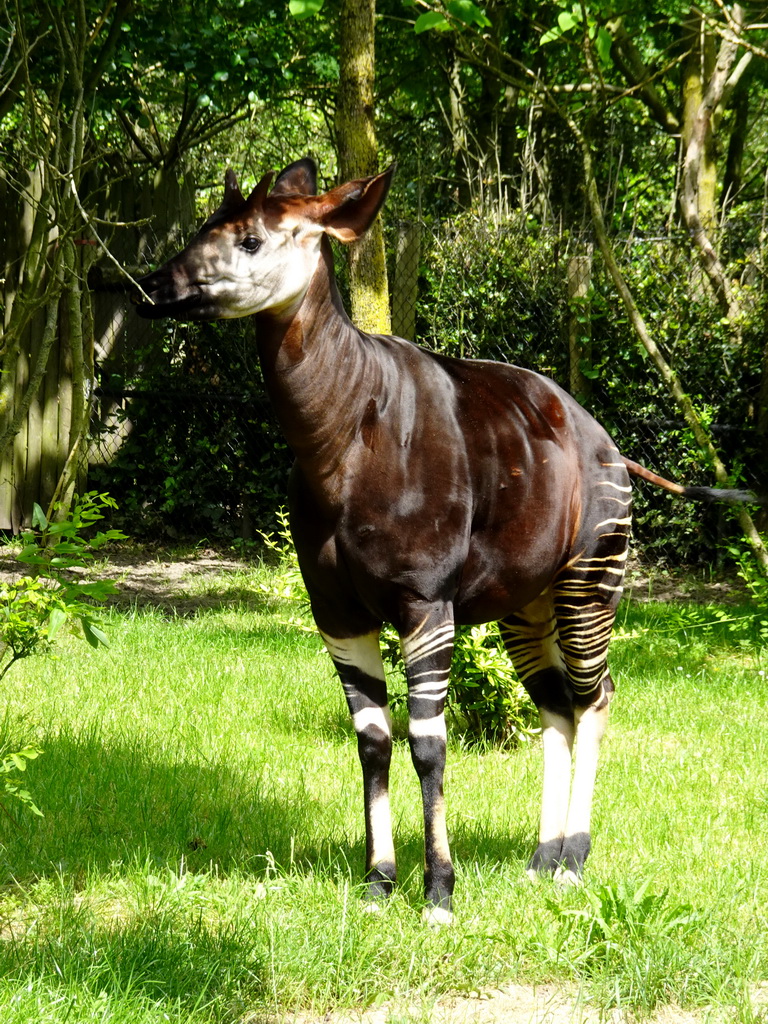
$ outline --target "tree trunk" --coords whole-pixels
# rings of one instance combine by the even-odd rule
[[[701,266],[710,283],[723,314],[732,323],[736,321],[740,309],[723,266],[712,241],[712,231],[715,225],[715,193],[716,178],[713,145],[713,120],[724,95],[737,53],[738,43],[732,37],[721,41],[716,60],[712,63],[710,52],[713,42],[705,31],[703,20],[698,16],[692,16],[689,33],[691,51],[685,83],[685,112],[682,139],[684,153],[680,206],[683,219],[697,250]],[[735,25],[741,25],[744,12],[735,4],[733,15]]]
[[[336,120],[339,173],[343,181],[374,174],[379,170],[374,120],[374,96],[375,50],[374,44],[375,0],[341,0],[339,20],[340,42],[340,76]],[[352,320],[363,330],[373,333],[390,333],[389,298],[382,224],[380,216],[361,240],[350,246],[349,259]]]
[[[392,301],[392,332],[398,336],[410,340],[415,340],[415,322],[421,242],[421,224],[414,222],[402,222],[398,228],[395,271]]]
[[[569,260],[567,272],[568,290],[569,385],[571,394],[583,404],[590,394],[590,382],[583,372],[583,364],[591,361],[592,338],[588,299],[592,268],[591,244],[589,254],[573,257]]]
[[[697,146],[695,172],[687,184],[692,194],[689,201],[693,203],[698,217],[704,230],[710,233],[715,225],[715,203],[717,183],[717,172],[712,120],[702,108],[707,90],[715,68],[715,44],[711,33],[707,31],[700,15],[693,14],[686,23],[684,41],[688,51],[682,67],[682,104],[683,112],[681,138],[683,155],[687,160],[693,143]]]

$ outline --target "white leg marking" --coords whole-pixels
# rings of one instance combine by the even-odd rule
[[[320,635],[329,653],[335,662],[345,665],[351,665],[373,678],[381,680],[385,678],[379,643],[379,633],[375,632],[358,637],[345,639],[336,639],[329,636],[320,631]]]
[[[374,868],[379,863],[395,863],[395,855],[392,831],[390,803],[388,794],[381,794],[372,801],[369,810],[372,841],[372,853],[371,864]]]
[[[370,706],[362,709],[352,716],[353,725],[356,733],[359,733],[372,726],[379,728],[382,732],[391,737],[391,718],[390,711],[388,706],[383,707]]]
[[[574,731],[571,723],[561,716],[542,710],[540,714],[542,726],[542,740],[544,756],[544,773],[539,838],[539,842],[544,843],[561,837],[565,834],[569,803],[572,747]]]
[[[454,916],[451,911],[435,906],[429,906],[424,908],[422,915],[422,921],[429,927],[435,929],[452,925],[454,922]]]
[[[599,710],[591,706],[577,713],[576,749],[573,784],[566,825],[566,835],[572,835],[580,832],[589,833],[592,807],[600,744],[606,730],[608,717],[608,704]]]
[[[445,740],[447,739],[447,732],[444,714],[440,714],[426,719],[410,719],[408,731],[410,738],[429,737],[439,738]]]
[[[445,861],[450,861],[450,852],[447,832],[446,811],[444,797],[441,796],[435,801],[433,818],[429,827],[434,844],[434,847],[440,858]]]
[[[576,741],[575,761],[571,796],[568,811],[566,830],[567,836],[583,833],[589,834],[600,744],[607,727],[608,713],[608,705],[599,710],[592,706],[577,712]],[[555,879],[559,884],[568,886],[581,884],[581,879],[577,873],[562,865],[555,873]]]

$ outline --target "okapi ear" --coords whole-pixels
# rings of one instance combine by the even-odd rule
[[[254,211],[260,211],[269,192],[269,187],[275,172],[268,172],[261,179],[250,194],[245,202],[249,210]]]
[[[228,168],[225,174],[225,182],[224,195],[222,201],[214,215],[225,214],[242,207],[245,201],[240,190],[235,173],[231,168]]]
[[[396,165],[392,164],[388,169],[377,175],[349,182],[332,190],[322,197],[321,211],[318,220],[328,234],[345,244],[359,239],[372,224],[386,197]]]
[[[271,196],[284,195],[294,195],[315,196],[317,189],[317,170],[315,162],[309,158],[305,158],[292,163],[280,172],[270,193]]]

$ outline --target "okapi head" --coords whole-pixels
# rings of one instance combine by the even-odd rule
[[[321,247],[326,234],[345,244],[360,238],[372,223],[387,196],[394,166],[378,175],[351,181],[319,196],[316,192],[316,169],[313,160],[303,158],[281,172],[271,190],[272,172],[264,176],[246,199],[242,195],[233,170],[226,171],[224,199],[183,251],[139,282],[141,291],[133,297],[140,315],[149,318],[171,317],[186,320],[211,320],[240,317],[267,311],[278,317],[291,317],[302,303],[320,259]]]

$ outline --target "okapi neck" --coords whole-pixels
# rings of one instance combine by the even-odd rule
[[[309,477],[321,482],[335,492],[346,453],[358,434],[370,398],[372,382],[365,335],[352,324],[345,310],[336,284],[330,243],[324,240],[319,263],[301,306],[292,317],[281,319],[265,313],[256,315],[258,351],[266,388],[289,446]]]

